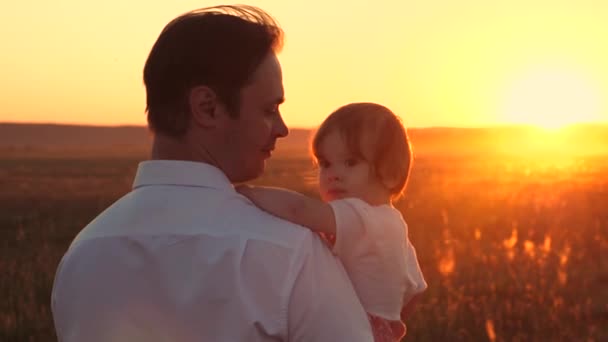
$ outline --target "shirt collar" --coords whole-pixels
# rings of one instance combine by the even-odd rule
[[[184,186],[205,187],[223,190],[234,190],[234,187],[224,173],[218,168],[209,164],[200,162],[169,160],[147,160],[139,163],[137,171],[133,185],[133,189],[145,186],[154,185],[165,185]]]

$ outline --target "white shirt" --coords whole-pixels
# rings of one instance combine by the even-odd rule
[[[146,161],[139,165],[133,190],[100,214],[76,237],[58,267],[52,292],[52,311],[59,341],[372,341],[372,333],[367,317],[343,267],[318,236],[303,228],[266,214],[237,192],[219,169],[203,163],[175,161]]]
[[[370,314],[389,320],[399,320],[402,307],[416,295],[423,292],[427,287],[417,259],[415,250],[408,237],[407,225],[399,211],[389,205],[372,206],[357,198],[348,198],[330,202],[335,215],[336,225],[336,239],[333,251],[341,260],[354,285],[356,291],[366,311]]]

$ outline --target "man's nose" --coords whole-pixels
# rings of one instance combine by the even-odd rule
[[[289,132],[288,128],[285,123],[282,116],[280,115],[279,115],[276,120],[274,124],[274,127],[275,135],[280,138],[285,137],[289,134]]]

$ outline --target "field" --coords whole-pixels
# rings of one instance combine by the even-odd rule
[[[416,247],[429,289],[408,325],[407,341],[608,341],[608,158],[604,156],[491,157],[420,155],[416,160],[405,198],[396,203],[409,224],[411,239]],[[0,294],[0,341],[55,341],[49,304],[51,288],[56,266],[76,233],[107,206],[129,190],[140,156],[83,158],[19,156],[0,158]],[[269,162],[266,174],[257,183],[289,187],[316,196],[312,166],[305,155],[289,153],[277,156]]]

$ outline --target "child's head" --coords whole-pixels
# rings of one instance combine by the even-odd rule
[[[340,183],[342,178],[348,178],[348,182],[358,182],[377,183],[379,189],[384,188],[389,199],[395,199],[402,194],[408,179],[412,157],[411,149],[405,128],[398,117],[389,109],[381,105],[373,103],[352,103],[339,108],[335,111],[321,124],[312,141],[312,153],[320,168],[319,180],[322,194],[327,200],[356,194],[343,194],[347,190]],[[369,192],[375,192],[374,188],[364,188],[359,187],[359,195],[364,195]],[[354,176],[360,178],[366,177],[366,179],[353,180]]]

